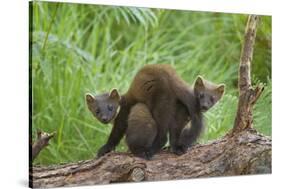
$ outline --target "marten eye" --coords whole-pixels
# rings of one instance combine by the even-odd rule
[[[99,108],[98,110],[97,108],[95,112],[97,113],[95,114],[97,114],[101,113],[100,112]]]
[[[210,96],[210,100],[213,104],[215,99],[214,97],[215,96]]]
[[[199,96],[200,99],[204,98],[204,94],[202,93],[200,93]]]
[[[113,110],[113,106],[112,105],[108,105],[107,107],[109,111],[112,111]]]

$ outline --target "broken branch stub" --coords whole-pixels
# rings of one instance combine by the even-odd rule
[[[51,134],[44,132],[40,130],[37,133],[37,137],[36,141],[32,144],[32,161],[37,157],[41,150],[49,144],[49,140],[54,137],[55,133],[51,133]]]

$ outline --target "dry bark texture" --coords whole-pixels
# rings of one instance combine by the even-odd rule
[[[258,17],[253,15],[249,17],[246,28],[244,45],[242,50],[239,74],[239,100],[236,118],[232,132],[228,134],[221,139],[204,145],[196,145],[190,148],[185,154],[178,156],[169,152],[165,151],[155,155],[152,160],[148,161],[133,156],[133,154],[112,152],[99,159],[96,159],[61,165],[57,165],[46,167],[35,166],[31,167],[30,174],[31,181],[30,185],[34,187],[49,187],[70,186],[100,184],[105,184],[117,182],[146,181],[155,181],[205,177],[238,175],[271,173],[271,156],[272,150],[271,143],[271,139],[258,133],[252,126],[253,119],[252,116],[252,108],[264,88],[259,86],[255,90],[251,86],[250,69]]]
[[[97,160],[92,160],[82,161],[75,163],[45,167],[33,167],[33,187],[48,187],[71,186],[99,184],[105,184],[119,182],[146,181],[155,181],[194,178],[252,174],[271,173],[271,139],[261,135],[252,129],[248,129],[233,136],[229,135],[221,139],[205,145],[196,145],[189,149],[184,155],[178,156],[164,151],[154,156],[152,160],[147,161],[143,159],[135,157],[130,154],[113,152]]]

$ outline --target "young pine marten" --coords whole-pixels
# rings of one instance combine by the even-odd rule
[[[185,152],[186,148],[190,146],[198,137],[203,126],[203,122],[202,111],[209,109],[220,98],[224,90],[223,84],[217,87],[208,82],[208,86],[212,86],[213,91],[207,90],[204,86],[206,85],[201,77],[197,78],[194,91],[179,77],[171,66],[163,64],[145,65],[136,75],[128,91],[124,95],[120,96],[117,90],[113,89],[110,93],[94,96],[87,94],[86,99],[88,107],[95,117],[100,121],[105,124],[113,121],[113,128],[107,142],[98,152],[99,157],[114,149],[126,132],[126,140],[130,150],[136,155],[148,159],[155,153],[163,147],[167,140],[167,134],[169,130],[170,144],[173,152],[180,154]],[[186,129],[184,127],[188,121],[191,121],[191,127]]]
[[[149,158],[149,154],[146,154],[153,142],[157,133],[157,126],[149,110],[145,104],[139,103],[132,107],[129,115],[128,122],[128,127],[126,133],[126,141],[129,148],[132,153],[138,156]],[[201,130],[192,127],[188,124],[190,120],[188,110],[179,100],[176,105],[175,120],[173,121],[177,122],[177,128],[173,127],[169,128],[171,133],[175,133],[177,135],[174,137],[170,137],[170,142],[172,147],[177,145],[177,148],[171,150],[175,153],[179,155],[185,152],[188,147],[194,142],[195,142],[199,135]],[[196,80],[194,87],[195,94],[199,102],[201,111],[204,112],[211,108],[222,96],[224,92],[224,84],[218,85],[214,84],[206,80],[199,76]],[[176,138],[177,140],[171,141]]]

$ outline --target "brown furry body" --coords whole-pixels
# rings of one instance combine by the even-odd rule
[[[108,106],[108,100],[101,99],[100,95],[96,97],[91,96],[87,96],[87,103],[89,108],[98,119],[105,123],[114,119],[114,123],[112,131],[106,144],[98,151],[98,157],[112,150],[119,142],[126,131],[126,140],[131,151],[136,154],[145,158],[149,158],[160,149],[163,147],[167,140],[167,134],[169,131],[171,149],[176,153],[181,154],[197,139],[203,126],[203,121],[200,102],[196,95],[197,93],[182,80],[171,66],[163,64],[158,64],[154,65],[146,65],[137,73],[128,91],[120,97],[116,89],[109,94],[102,94],[111,99],[114,97],[119,104],[120,110],[116,117],[111,116],[116,114],[116,108],[108,117],[108,111],[103,111],[100,116],[96,114],[96,108],[103,108]],[[186,124],[191,119],[191,128],[187,131],[183,129]],[[111,108],[118,105],[110,103]],[[104,119],[99,119],[104,116]]]
[[[149,146],[156,135],[157,130],[157,126],[150,112],[145,105],[138,105],[138,104],[133,107],[129,116],[128,127],[126,134],[127,143],[131,151],[136,154],[139,150],[138,154],[149,151],[143,148]],[[190,115],[187,107],[178,100],[176,100],[175,107],[175,113],[174,120],[171,118],[174,123],[170,125],[169,130],[170,136],[170,140],[172,151],[177,154],[181,154],[185,152],[188,147],[197,139],[200,134],[202,128],[194,127],[189,124],[190,120]],[[210,109],[222,96],[224,92],[224,84],[217,85],[210,82],[206,80],[199,76],[196,81],[193,91],[196,98],[199,103],[200,111],[204,112]],[[133,108],[136,106],[138,108]]]

